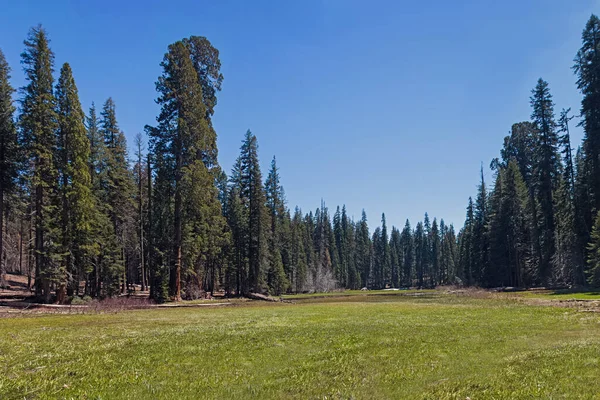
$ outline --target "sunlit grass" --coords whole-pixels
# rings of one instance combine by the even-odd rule
[[[521,292],[518,295],[529,298],[538,298],[552,300],[600,300],[600,289],[588,289],[574,289],[552,290],[541,290]]]
[[[600,317],[593,313],[580,313],[573,309],[527,305],[508,299],[473,299],[448,295],[408,296],[397,293],[389,295],[356,295],[342,298],[326,297],[292,304],[256,302],[228,307],[164,309],[128,311],[115,314],[30,316],[0,320],[0,398],[166,399],[295,398],[301,399],[446,398],[594,398],[600,391]]]

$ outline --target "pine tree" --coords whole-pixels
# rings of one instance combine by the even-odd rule
[[[90,235],[92,229],[94,204],[88,162],[90,155],[90,145],[86,132],[84,121],[85,117],[79,100],[78,91],[69,64],[65,63],[61,69],[60,76],[56,89],[56,95],[58,122],[58,131],[56,160],[61,200],[61,231],[62,241],[59,286],[57,290],[57,300],[60,304],[66,300],[65,295],[78,294],[80,281],[91,271],[87,269],[91,253],[92,241]]]
[[[10,84],[10,68],[5,59],[3,52],[0,49],[0,288],[7,286],[5,278],[6,268],[3,255],[4,253],[4,208],[8,195],[15,189],[15,181],[18,169],[18,143],[17,132],[14,119],[15,108],[13,104],[12,97],[14,90]]]
[[[289,271],[289,266],[284,267],[282,252],[287,240],[285,197],[284,190],[280,183],[280,179],[275,157],[273,157],[270,170],[265,183],[266,206],[268,210],[270,222],[269,247],[269,264],[267,276],[267,283],[271,293],[278,295],[287,290],[289,284],[288,277],[290,276]]]
[[[490,271],[487,275],[486,286],[522,286],[525,281],[526,267],[528,252],[531,248],[528,238],[526,212],[527,212],[528,192],[515,160],[509,162],[508,166],[500,170],[490,203]],[[529,279],[533,278],[534,273]]]
[[[400,272],[402,269],[402,258],[401,237],[400,232],[396,227],[392,227],[390,238],[390,255],[391,277],[391,287],[398,288],[400,285]]]
[[[382,214],[381,223],[382,221],[381,232],[381,265],[379,268],[380,273],[379,280],[379,287],[385,288],[388,283],[391,283],[391,265],[390,253],[389,238],[386,221],[385,214]]]
[[[556,133],[557,125],[554,118],[554,105],[547,82],[539,78],[536,87],[532,90],[531,105],[533,110],[531,117],[538,131],[535,153],[534,182],[533,188],[539,205],[540,216],[539,224],[541,255],[538,278],[541,283],[548,282],[551,277],[551,260],[555,250],[554,232],[555,228],[554,213],[554,193],[559,178],[560,160],[558,153],[558,137]]]
[[[345,204],[342,208],[342,213],[341,217],[342,221],[343,243],[343,250],[345,254],[344,259],[339,261],[343,263],[342,270],[345,271],[347,280],[346,287],[353,289],[360,289],[361,287],[360,275],[356,265],[356,253],[357,249],[355,224],[347,215],[346,207]]]
[[[361,220],[357,225],[356,230],[356,241],[357,245],[356,256],[356,268],[360,275],[360,281],[362,285],[366,286],[369,281],[370,275],[370,267],[371,259],[370,261],[371,242],[370,238],[366,212],[363,209],[362,213]]]
[[[584,136],[582,146],[583,153],[581,158],[582,164],[578,171],[579,179],[586,189],[581,191],[585,196],[580,203],[584,207],[579,211],[583,214],[586,227],[584,231],[589,232],[595,215],[600,208],[600,116],[597,111],[600,107],[600,59],[599,55],[600,31],[600,19],[595,15],[591,15],[582,33],[582,45],[575,57],[573,69],[577,77],[577,86],[583,96],[580,113],[582,118],[581,124],[584,130]]]
[[[424,228],[423,222],[418,222],[413,235],[414,239],[415,261],[415,268],[417,283],[418,288],[420,289],[424,287],[426,263],[426,259],[428,251],[426,236]]]
[[[127,287],[125,249],[125,231],[126,221],[133,213],[133,206],[132,202],[134,190],[133,180],[129,170],[126,140],[123,132],[119,129],[116,117],[116,108],[113,100],[110,98],[104,103],[99,124],[106,152],[104,156],[103,165],[104,170],[101,175],[105,178],[105,188],[102,200],[106,205],[108,217],[112,226],[104,228],[109,232],[104,235],[107,239],[106,248],[106,261],[102,279],[105,284],[104,288],[107,296],[112,296],[118,293],[120,285],[120,292],[125,294]]]
[[[57,176],[53,158],[56,146],[56,138],[55,134],[57,117],[55,110],[56,101],[53,92],[53,69],[54,55],[49,46],[49,42],[46,32],[40,25],[31,29],[25,42],[26,50],[20,55],[28,84],[22,90],[20,125],[25,150],[30,161],[28,176],[30,181],[35,234],[34,244],[35,266],[35,291],[37,296],[48,302],[51,296],[51,287],[59,278],[59,256],[57,247],[59,231],[56,209],[56,186]]]
[[[436,218],[434,218],[432,225],[430,234],[431,252],[431,261],[430,286],[435,287],[439,282],[438,278],[440,269],[440,263],[441,241],[440,234]]]
[[[413,283],[413,277],[414,257],[415,253],[414,248],[414,244],[412,231],[409,220],[407,219],[401,235],[402,261],[402,270],[401,285],[407,287],[411,287]]]
[[[268,234],[270,225],[266,205],[266,199],[258,157],[258,145],[256,137],[248,129],[242,143],[240,155],[235,165],[231,175],[232,188],[230,225],[237,254],[236,258],[238,267],[238,292],[246,295],[251,292],[262,292],[266,287],[266,280],[270,261],[277,262],[278,260],[269,257]]]
[[[307,259],[305,247],[305,239],[306,231],[301,210],[296,206],[291,226],[291,263],[292,277],[290,281],[293,290],[297,293],[301,291],[306,279],[307,267]]]
[[[458,283],[463,283],[468,286],[470,286],[476,283],[473,278],[473,272],[474,268],[473,264],[473,237],[474,215],[474,206],[471,196],[469,198],[464,226],[459,235],[460,248],[459,253],[459,267],[457,277],[462,281]]]
[[[92,243],[90,250],[92,272],[88,275],[87,293],[95,297],[110,294],[102,289],[111,287],[103,285],[106,273],[115,262],[113,258],[118,254],[117,245],[109,215],[108,203],[106,203],[108,186],[107,151],[103,136],[99,126],[95,105],[92,103],[87,120],[87,135],[90,146],[88,165],[92,192],[93,210],[90,236]]]
[[[489,266],[489,262],[488,258],[489,254],[488,222],[488,196],[484,178],[483,166],[481,166],[480,174],[481,180],[478,188],[478,192],[474,206],[474,218],[472,236],[472,259],[471,263],[472,267],[473,281],[479,284],[483,284],[487,278]]]

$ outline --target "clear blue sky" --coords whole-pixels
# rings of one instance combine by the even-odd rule
[[[261,161],[265,175],[272,157],[276,154],[290,208],[316,209],[322,197],[333,211],[336,205],[346,203],[349,213],[358,219],[364,207],[372,229],[379,224],[381,213],[385,211],[389,225],[403,226],[407,217],[414,226],[426,211],[462,227],[468,195],[475,195],[481,161],[486,167],[486,179],[491,183],[490,160],[498,155],[504,138],[512,123],[530,118],[529,95],[539,76],[549,81],[557,107],[579,109],[580,98],[570,66],[580,43],[580,34],[591,12],[600,12],[599,1],[575,0],[369,1],[340,0],[300,1],[44,1],[4,0],[0,17],[0,45],[12,67],[14,86],[25,84],[19,58],[28,29],[40,22],[47,29],[56,58],[56,71],[64,61],[71,63],[84,108],[112,96],[117,105],[117,117],[129,140],[147,124],[152,124],[158,111],[154,83],[161,71],[159,65],[168,44],[191,35],[205,36],[220,50],[224,83],[214,119],[218,135],[219,160],[229,172],[247,128],[258,136]],[[574,144],[578,146],[582,132],[575,130]]]

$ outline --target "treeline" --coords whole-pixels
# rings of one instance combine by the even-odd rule
[[[134,158],[130,159],[124,134],[118,125],[115,102],[109,97],[98,111],[93,104],[86,115],[82,109],[72,70],[67,62],[61,67],[58,80],[54,82],[54,58],[46,31],[39,26],[30,30],[21,59],[27,83],[19,92],[18,111],[13,102],[9,67],[0,51],[0,236],[0,285],[5,286],[5,271],[26,274],[39,300],[65,303],[75,296],[110,297],[141,288],[157,301],[199,298],[219,290],[233,296],[256,292],[277,295],[287,292],[322,291],[343,288],[429,287],[453,281],[456,271],[458,252],[454,228],[427,216],[412,230],[408,220],[402,231],[393,227],[389,233],[384,216],[371,236],[364,211],[360,221],[353,221],[340,206],[332,216],[323,202],[314,213],[288,209],[275,158],[265,179],[260,169],[257,138],[249,130],[243,138],[239,156],[229,176],[220,168],[212,118],[223,79],[218,52],[205,37],[193,36],[171,44],[161,63],[163,71],[156,83],[160,111],[155,124],[144,127],[149,142],[146,153],[141,133],[136,136]]]
[[[74,296],[110,297],[141,288],[157,301],[201,298],[219,290],[232,297],[264,292],[274,295],[290,292],[369,288],[432,287],[445,283],[483,286],[600,285],[600,20],[592,14],[584,30],[573,68],[583,98],[578,119],[586,134],[580,147],[573,153],[569,130],[573,117],[568,108],[556,115],[548,83],[540,79],[531,94],[531,120],[514,124],[504,143],[500,157],[491,162],[495,182],[488,189],[483,172],[475,201],[469,198],[465,225],[456,236],[453,226],[426,215],[413,229],[408,221],[402,229],[386,226],[385,214],[371,235],[364,210],[358,222],[349,217],[344,206],[332,213],[323,203],[314,211],[289,210],[275,158],[265,178],[260,169],[257,138],[249,130],[243,138],[239,155],[228,177],[218,163],[217,136],[212,120],[223,80],[218,50],[204,37],[192,36],[171,44],[161,63],[163,72],[155,84],[160,112],[154,124],[146,126],[147,150],[141,133],[136,136],[133,159],[129,157],[124,133],[118,126],[115,103],[109,97],[98,111],[94,105],[84,114],[70,65],[65,62],[54,82],[54,58],[46,32],[39,26],[30,31],[21,60],[27,83],[18,93],[18,111],[13,102],[9,67],[0,51],[0,285],[4,287],[6,270],[27,275],[38,297],[44,301],[68,302]]]
[[[557,116],[548,83],[540,78],[531,94],[531,120],[514,124],[504,142],[500,158],[492,160],[491,167],[496,177],[491,190],[487,188],[482,175],[475,202],[469,197],[465,224],[459,235],[459,277],[468,285],[495,286],[600,285],[600,37],[600,19],[592,14],[582,34],[582,45],[575,55],[573,69],[577,79],[577,87],[583,96],[579,116],[579,126],[584,127],[583,143],[573,153],[568,125],[575,116],[570,115],[570,109],[563,109]]]

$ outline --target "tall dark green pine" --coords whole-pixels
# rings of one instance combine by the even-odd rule
[[[504,147],[501,152],[503,161],[502,166],[507,167],[511,160],[515,161],[518,167],[524,182],[527,188],[529,198],[527,204],[527,221],[529,236],[531,247],[528,253],[528,259],[527,264],[530,271],[541,271],[542,250],[541,235],[540,231],[541,221],[540,203],[537,197],[538,177],[538,172],[537,161],[539,158],[539,151],[537,151],[540,142],[538,138],[539,132],[535,123],[527,121],[513,124],[511,131],[511,135],[505,138]]]
[[[361,287],[360,275],[356,266],[356,251],[357,247],[354,222],[348,217],[345,205],[342,208],[342,226],[345,256],[343,261],[345,264],[343,269],[347,274],[347,287],[351,289],[360,289]]]
[[[278,295],[288,290],[289,283],[290,271],[284,268],[282,253],[288,241],[286,218],[287,214],[285,204],[285,197],[284,190],[280,183],[280,179],[275,157],[273,157],[270,170],[265,183],[266,205],[269,215],[270,222],[269,247],[269,262],[267,274],[267,283],[270,293]]]
[[[573,69],[577,77],[577,86],[583,96],[580,112],[582,120],[581,124],[584,130],[584,135],[582,147],[581,167],[577,170],[581,189],[580,193],[581,197],[579,202],[582,206],[580,211],[584,217],[585,228],[580,230],[590,232],[597,212],[600,208],[600,113],[598,113],[600,106],[600,19],[595,15],[591,15],[582,33],[582,46],[578,51],[574,60]]]
[[[473,237],[474,215],[474,205],[471,197],[469,197],[465,222],[463,227],[459,235],[459,241],[460,245],[459,252],[459,268],[457,276],[461,281],[458,283],[463,283],[468,286],[474,285],[476,283],[473,278],[473,268],[474,270],[473,261]]]
[[[360,275],[360,281],[363,286],[366,286],[369,281],[370,275],[370,266],[371,262],[370,258],[371,244],[366,212],[363,210],[360,222],[356,225],[356,266],[357,270]]]
[[[112,225],[110,233],[110,241],[107,246],[110,253],[107,257],[110,261],[103,270],[104,292],[109,296],[117,294],[120,286],[121,293],[125,293],[127,284],[125,258],[125,222],[133,213],[133,202],[134,184],[129,169],[126,140],[124,134],[119,128],[116,117],[116,110],[114,101],[110,98],[104,103],[99,124],[106,151],[103,164],[106,188],[103,194],[105,196],[102,200],[106,205],[109,218]]]
[[[306,240],[306,230],[301,210],[296,206],[291,225],[291,267],[292,275],[290,282],[293,291],[297,293],[302,291],[306,279],[307,269],[307,259],[305,246]]]
[[[421,249],[422,253],[422,263],[423,279],[425,283],[429,279],[431,275],[432,265],[432,251],[431,224],[427,211],[424,216],[423,225],[423,245]]]
[[[414,255],[415,256],[413,235],[409,220],[407,219],[401,234],[400,243],[402,251],[401,258],[402,256],[402,268],[400,281],[402,286],[407,287],[411,287],[413,283]]]
[[[440,232],[438,226],[437,220],[434,216],[430,234],[431,260],[430,287],[435,287],[439,283],[440,259],[441,245]]]
[[[258,156],[258,145],[256,137],[248,130],[243,140],[239,162],[240,197],[242,205],[246,210],[246,219],[242,225],[246,232],[245,237],[246,241],[243,245],[248,264],[248,270],[247,283],[241,287],[245,294],[249,292],[263,292],[266,284],[266,274],[268,270],[268,248],[267,244],[268,222],[268,217],[265,205],[266,202]]]
[[[87,269],[91,259],[93,240],[91,236],[95,203],[92,196],[92,187],[88,162],[90,155],[90,143],[86,133],[85,116],[80,103],[77,88],[69,64],[65,63],[61,69],[60,76],[56,89],[56,96],[58,120],[56,161],[61,202],[61,231],[62,241],[59,286],[57,290],[57,300],[60,304],[66,301],[66,295],[79,294],[79,283],[91,270]]]
[[[402,258],[401,239],[400,232],[397,228],[393,226],[390,237],[390,255],[391,277],[391,287],[398,288],[400,285],[400,272],[402,268]]]
[[[92,296],[97,297],[113,294],[110,284],[105,286],[104,278],[115,263],[118,256],[117,243],[109,213],[109,207],[105,200],[108,198],[107,189],[108,191],[107,151],[103,135],[100,128],[95,106],[92,102],[87,119],[87,135],[90,146],[88,165],[90,173],[90,180],[92,189],[93,209],[91,229],[92,246],[90,250],[91,256],[90,262],[91,271],[88,276],[87,293]]]
[[[347,262],[346,258],[347,254],[346,247],[346,243],[344,237],[344,231],[342,227],[342,216],[341,211],[338,205],[333,217],[333,230],[336,246],[338,253],[338,259],[339,261],[337,270],[334,273],[336,279],[341,287],[346,287],[347,281]]]
[[[534,278],[535,272],[531,268],[527,271],[528,260],[531,249],[529,229],[526,214],[528,209],[527,204],[529,197],[527,189],[516,162],[512,160],[499,171],[492,197],[490,201],[490,269],[486,286],[522,286]]]
[[[472,254],[473,258],[471,262],[472,267],[473,281],[478,284],[485,284],[487,277],[489,266],[489,262],[488,258],[489,254],[488,221],[488,196],[484,178],[483,166],[481,166],[480,175],[481,180],[478,189],[478,191],[474,206],[474,218],[472,236]]]
[[[4,254],[4,208],[7,197],[14,189],[18,170],[18,156],[19,152],[17,132],[14,118],[15,108],[13,104],[12,97],[14,90],[10,84],[10,68],[5,59],[3,52],[0,49],[0,288],[4,288],[7,284],[5,277],[6,271],[3,254]]]
[[[384,288],[391,282],[391,266],[390,251],[389,238],[386,221],[385,214],[382,214],[382,218],[381,220],[382,224],[381,228],[382,252],[381,256],[380,277],[379,287]]]
[[[53,71],[54,55],[49,46],[49,42],[46,32],[40,25],[31,29],[25,42],[26,49],[21,55],[24,70],[28,84],[22,89],[21,112],[19,122],[24,148],[30,161],[28,171],[28,178],[30,182],[34,221],[35,289],[36,295],[46,302],[50,301],[52,287],[59,277],[59,218],[56,212],[57,188],[56,189],[57,175],[53,158],[56,146],[57,115],[55,109],[56,101],[53,92]]]
[[[555,194],[555,220],[556,224],[555,239],[555,245],[556,251],[552,260],[556,280],[560,283],[581,285],[585,284],[584,263],[584,247],[581,240],[589,235],[586,231],[585,221],[581,212],[579,212],[580,206],[577,202],[575,170],[571,146],[569,127],[569,121],[575,117],[568,115],[571,109],[563,110],[559,119],[560,130],[563,134],[559,137],[559,142],[562,148],[564,170]]]
[[[415,269],[417,285],[419,289],[424,287],[425,277],[425,267],[428,250],[427,243],[423,222],[419,221],[416,226],[413,236],[414,238],[415,264]]]
[[[560,159],[558,151],[558,137],[556,131],[557,126],[554,116],[554,106],[548,85],[544,80],[539,79],[536,86],[532,91],[531,104],[533,110],[531,117],[538,131],[534,159],[534,183],[533,187],[536,199],[539,203],[539,226],[541,255],[538,273],[538,279],[541,284],[551,282],[553,278],[551,261],[555,251],[554,233],[555,229],[554,210],[554,193],[558,184],[560,165]]]

